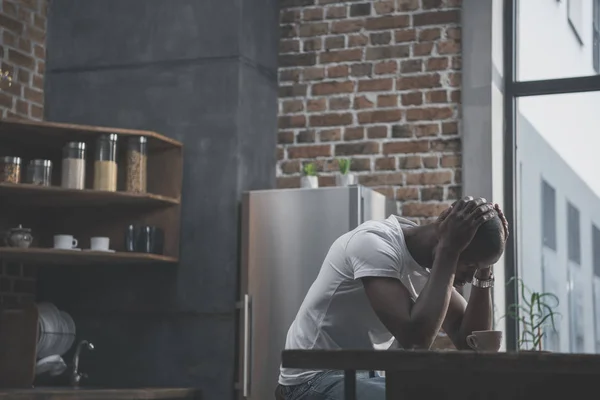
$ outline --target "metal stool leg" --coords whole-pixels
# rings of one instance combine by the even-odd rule
[[[356,400],[356,371],[352,370],[344,370],[344,388],[345,400]]]

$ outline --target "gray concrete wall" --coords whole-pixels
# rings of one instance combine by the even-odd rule
[[[78,337],[92,340],[98,349],[82,356],[82,368],[90,375],[88,385],[137,386],[194,386],[202,389],[206,399],[227,399],[233,397],[235,358],[236,310],[238,267],[238,204],[242,190],[273,188],[275,181],[275,162],[277,103],[278,0],[85,0],[52,0],[49,11],[47,44],[46,107],[45,120],[154,130],[184,142],[184,177],[181,237],[181,261],[178,267],[106,267],[41,270],[38,297],[54,302],[71,313],[77,321]]]

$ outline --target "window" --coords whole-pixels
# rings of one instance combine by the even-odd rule
[[[600,230],[594,225],[592,225],[592,248],[593,276],[592,281],[593,297],[595,336],[595,347],[596,353],[600,353]]]
[[[542,205],[541,203],[542,211],[542,245],[556,251],[556,194],[555,189],[542,179]]]
[[[593,270],[595,277],[600,278],[600,230],[594,225],[592,225],[592,242],[593,250],[592,248],[593,256]]]
[[[594,69],[596,73],[600,73],[600,0],[593,0],[593,41],[592,39],[593,47],[593,63]]]
[[[568,21],[576,36],[578,41],[583,45],[583,29],[582,6],[582,0],[568,0],[567,5],[567,9]]]
[[[567,205],[567,233],[568,237],[567,241],[568,251],[568,256],[569,260],[581,266],[580,232],[579,210],[574,206],[570,202]]]

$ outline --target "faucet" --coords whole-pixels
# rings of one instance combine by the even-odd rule
[[[86,340],[81,340],[78,344],[76,350],[73,360],[72,371],[71,370],[70,380],[71,386],[75,387],[79,386],[79,384],[82,378],[87,378],[87,374],[79,372],[79,364],[80,354],[83,347],[86,346],[89,351],[94,350],[94,345]]]

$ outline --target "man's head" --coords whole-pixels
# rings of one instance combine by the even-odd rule
[[[467,248],[462,252],[457,266],[456,277],[457,284],[463,284],[472,280],[473,276],[477,269],[489,266],[497,262],[504,252],[505,246],[505,234],[502,221],[498,215],[482,224],[478,229],[473,239]]]

